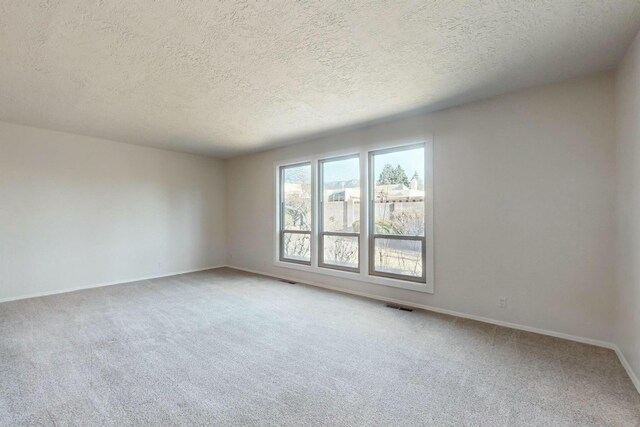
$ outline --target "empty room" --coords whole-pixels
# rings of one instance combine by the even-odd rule
[[[631,426],[640,427],[640,0],[378,0],[364,1],[0,0],[0,426]]]

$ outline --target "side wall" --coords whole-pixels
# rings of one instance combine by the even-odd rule
[[[640,389],[640,383],[637,377],[640,373],[640,34],[635,41],[618,69],[616,83],[616,100],[618,167],[617,209],[618,217],[617,249],[618,267],[618,312],[615,342],[620,348],[635,375],[636,386]]]
[[[229,264],[236,267],[376,296],[389,298],[598,340],[611,341],[615,310],[615,211],[615,154],[614,81],[611,73],[523,91],[432,114],[398,120],[305,143],[232,159],[227,162],[227,191]],[[420,141],[426,134],[433,134],[435,163],[435,295],[427,294],[277,267],[273,266],[274,234],[274,163],[363,144],[367,141]],[[508,308],[498,308],[498,296],[508,297]]]
[[[224,163],[218,160],[0,122],[0,300],[78,288],[209,267],[226,263],[225,209],[224,205],[225,177]]]

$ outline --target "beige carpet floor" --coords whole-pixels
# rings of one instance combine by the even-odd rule
[[[0,304],[0,426],[106,426],[177,425],[200,426],[272,425],[293,426],[640,426],[640,398],[613,351],[591,346],[419,310],[408,312],[387,308],[384,303],[227,269],[221,269]]]

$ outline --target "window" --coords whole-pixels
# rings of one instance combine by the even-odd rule
[[[369,194],[370,209],[369,222],[369,274],[423,282],[425,278],[425,192],[423,179],[425,175],[424,154],[424,145],[419,145],[370,152],[369,169],[370,173]]]
[[[310,265],[311,257],[312,206],[311,171],[310,163],[280,167],[280,256],[280,260]]]
[[[432,166],[433,148],[431,140],[423,143],[390,147],[373,146],[360,149],[356,153],[315,156],[298,163],[277,165],[276,174],[278,180],[275,265],[383,285],[425,292],[433,292],[433,170]]]
[[[359,240],[361,188],[360,183],[360,160],[359,155],[318,161],[319,191],[319,236],[318,245],[319,265],[323,267],[351,271],[359,271]]]

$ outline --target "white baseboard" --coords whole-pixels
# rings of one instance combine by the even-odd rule
[[[618,346],[614,344],[614,349],[623,367],[624,367],[632,382],[640,394],[640,380],[628,362],[626,358],[623,353]]]
[[[323,288],[335,291],[359,296],[381,301],[388,302],[405,306],[463,318],[515,329],[564,339],[614,350],[637,390],[640,394],[640,381],[617,345],[613,343],[589,338],[522,325],[455,311],[436,307],[413,303],[402,300],[384,297],[357,291],[334,287],[320,283],[309,281],[301,281],[298,279],[229,265],[228,267],[234,269],[251,273]]]
[[[225,267],[225,265],[221,265],[217,266],[214,266],[202,268],[169,273],[160,275],[135,278],[111,282],[97,284],[93,284],[79,287],[62,289],[50,291],[28,294],[0,299],[0,303],[45,296],[60,294],[82,290],[109,286],[129,283],[160,278],[196,272]]]

